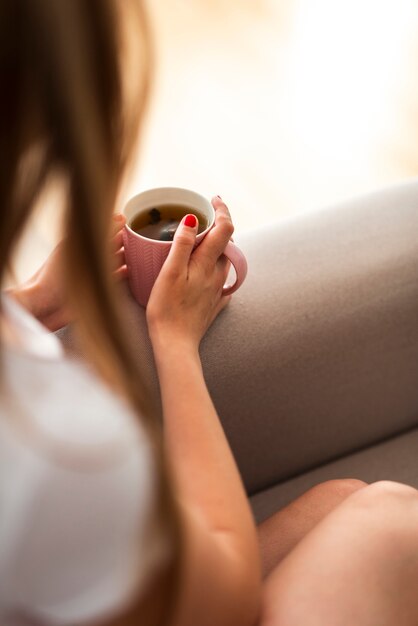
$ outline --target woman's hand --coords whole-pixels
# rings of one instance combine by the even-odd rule
[[[232,296],[222,296],[222,290],[228,275],[231,262],[222,254],[233,233],[234,229],[228,209],[218,196],[211,201],[215,210],[215,224],[197,248],[193,250],[198,229],[197,224],[193,227],[185,225],[185,217],[181,222],[175,234],[169,254],[153,287],[146,311],[149,333],[154,346],[163,345],[169,340],[184,343],[196,350],[203,336],[213,321],[230,300]]]
[[[55,248],[41,267],[30,279],[20,286],[5,291],[12,296],[44,325],[51,331],[55,331],[73,321],[73,315],[66,300],[63,276],[63,242],[61,241]],[[120,214],[114,214],[111,229],[111,244],[115,254],[115,266],[114,273],[117,279],[126,277],[126,270],[124,254],[122,249],[122,232],[125,222],[124,216]]]

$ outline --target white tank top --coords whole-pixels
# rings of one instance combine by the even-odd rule
[[[40,623],[73,624],[119,613],[135,592],[145,587],[153,569],[165,555],[164,541],[151,533],[154,504],[154,470],[150,444],[137,420],[126,404],[106,387],[87,366],[64,355],[60,342],[12,299],[2,294],[3,313],[17,340],[11,345],[1,341],[0,392],[0,624]]]

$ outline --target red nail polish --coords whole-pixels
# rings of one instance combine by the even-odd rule
[[[187,226],[193,228],[195,227],[197,222],[197,217],[196,219],[195,215],[190,214],[186,216],[184,223]]]

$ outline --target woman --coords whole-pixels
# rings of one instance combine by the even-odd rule
[[[217,223],[196,251],[192,251],[197,228],[181,224],[166,262],[153,289],[146,314],[160,382],[165,424],[162,433],[123,327],[118,302],[118,280],[126,275],[121,247],[122,216],[111,216],[145,108],[150,68],[148,31],[141,4],[106,0],[3,0],[0,4],[0,98],[1,274],[3,283],[14,249],[42,191],[54,176],[63,187],[65,239],[30,281],[1,295],[2,392],[0,406],[0,622],[6,624],[81,624],[206,626],[382,624],[416,624],[418,613],[414,582],[417,571],[416,490],[392,483],[367,486],[359,481],[331,481],[313,489],[256,529],[237,469],[205,384],[198,353],[200,339],[230,299],[220,295],[229,269],[222,253],[234,230],[228,210],[220,198],[213,199]],[[67,358],[52,332],[72,320],[87,359],[85,365]]]

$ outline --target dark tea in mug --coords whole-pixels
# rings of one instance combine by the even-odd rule
[[[132,230],[142,236],[152,239],[163,241],[172,241],[176,230],[184,216],[188,214],[194,214],[198,220],[198,234],[206,230],[209,225],[208,218],[199,211],[194,209],[177,204],[164,204],[140,212],[133,218],[129,225]]]

